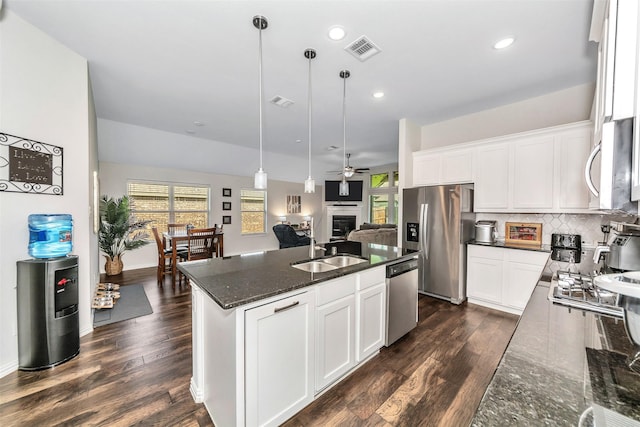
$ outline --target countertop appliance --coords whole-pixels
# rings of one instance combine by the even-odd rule
[[[418,260],[419,270],[419,292],[428,295],[447,300],[455,304],[461,304],[466,298],[466,242],[474,238],[475,215],[473,211],[473,184],[449,185],[410,188],[403,190],[403,249],[421,250]]]
[[[573,263],[581,263],[581,235],[569,234],[557,234],[553,233],[551,239],[551,259],[557,261]]]
[[[475,223],[475,241],[483,243],[495,243],[497,235],[496,221],[490,220],[480,220]]]
[[[385,345],[389,346],[417,326],[418,314],[418,258],[413,258],[389,265],[386,268],[387,304],[387,315],[386,336]]]
[[[617,233],[609,247],[609,253],[607,259],[607,267],[620,271],[635,271],[640,270],[640,231],[631,231],[627,232]]]

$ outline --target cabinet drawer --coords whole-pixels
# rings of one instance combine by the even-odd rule
[[[316,292],[317,298],[316,302],[317,306],[325,304],[355,293],[356,285],[356,279],[352,274],[343,278],[336,279],[318,284]]]
[[[507,253],[507,260],[511,262],[536,265],[545,265],[550,254],[546,252],[533,251],[516,249],[510,249]]]
[[[362,290],[381,283],[385,282],[385,267],[384,266],[371,269],[358,273],[358,280],[357,289]]]
[[[496,247],[485,246],[473,245],[468,245],[467,249],[468,253],[468,256],[473,257],[483,258],[497,260],[504,260],[504,253],[505,249],[500,248]]]

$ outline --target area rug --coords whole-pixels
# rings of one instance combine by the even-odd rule
[[[97,327],[134,318],[152,314],[153,311],[142,285],[128,285],[119,287],[120,297],[112,309],[96,309],[94,312],[94,327]]]

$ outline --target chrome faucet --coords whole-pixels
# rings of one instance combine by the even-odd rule
[[[315,251],[317,250],[321,250],[326,251],[326,248],[321,247],[316,245],[315,243],[316,243],[314,235],[314,221],[313,217],[310,217],[309,228],[310,226],[310,233],[309,258],[312,259],[315,257]]]

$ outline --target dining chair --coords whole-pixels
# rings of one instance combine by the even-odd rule
[[[189,229],[187,233],[189,237],[188,241],[187,256],[187,261],[202,259],[212,258],[215,251],[216,228],[207,228],[197,229]]]
[[[151,228],[157,245],[158,258],[157,275],[157,282],[159,286],[162,286],[165,274],[171,274],[172,268],[171,259],[172,261],[172,249],[165,249],[156,226]],[[187,251],[181,249],[177,251],[177,258],[184,261],[187,257]]]
[[[167,230],[169,234],[187,234],[187,224],[174,223],[170,223],[168,224],[167,225]]]
[[[214,253],[216,257],[221,257],[223,254],[222,241],[223,237],[221,236],[223,233],[223,225],[222,223],[219,227],[218,224],[214,224],[214,228],[215,230],[216,236],[214,239]]]

